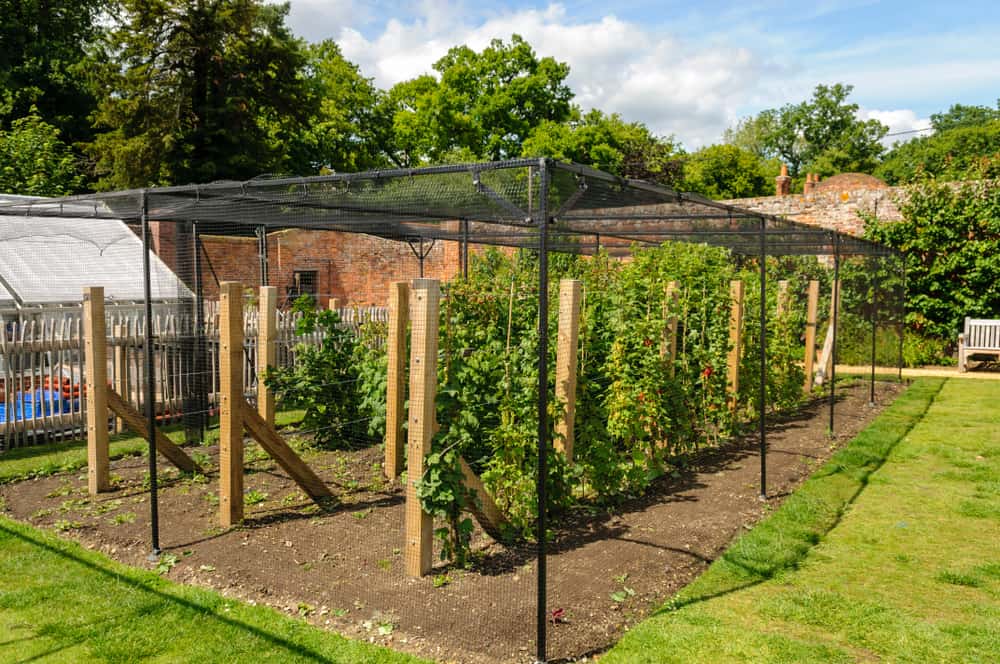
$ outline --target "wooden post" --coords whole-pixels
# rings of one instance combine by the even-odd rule
[[[257,370],[257,410],[261,417],[269,426],[273,427],[275,423],[275,398],[272,390],[268,389],[263,378],[268,369],[277,366],[277,288],[273,286],[261,286],[260,291],[258,317]]]
[[[220,524],[227,529],[243,520],[243,424],[241,419],[243,399],[243,288],[240,282],[221,282],[220,287],[220,360],[220,428],[219,449],[220,483]]]
[[[819,281],[811,280],[808,285],[808,294],[805,336],[804,371],[805,375],[804,392],[808,394],[812,391],[813,373],[816,351],[817,314],[819,293]]]
[[[432,544],[433,518],[422,509],[417,493],[417,484],[423,476],[425,458],[431,449],[431,441],[436,429],[435,404],[437,381],[438,327],[440,296],[439,281],[430,279],[415,279],[412,286],[411,311],[410,388],[405,523],[405,563],[407,575],[421,577],[430,571],[432,562]]]
[[[579,333],[582,290],[582,282],[577,280],[563,279],[560,283],[558,331],[555,384],[555,397],[557,402],[565,405],[563,417],[559,418],[555,424],[556,437],[554,443],[555,449],[564,453],[567,461],[571,463],[573,458],[576,390],[577,380],[577,353]]]
[[[407,282],[392,282],[390,286],[387,350],[387,386],[385,452],[385,474],[390,481],[394,480],[402,473],[404,466],[404,432],[405,416],[404,411],[406,368],[406,332],[409,314],[409,288]]]
[[[824,340],[815,371],[815,384],[821,385],[825,383],[832,374],[833,365],[834,327],[834,316],[835,310],[839,308],[835,301],[840,299],[840,294],[841,290],[838,282],[835,281],[832,286],[830,307],[829,312],[829,322]]]
[[[130,388],[128,372],[127,347],[129,332],[128,324],[117,323],[113,329],[113,338],[117,341],[113,351],[115,379],[115,390],[127,402]],[[127,425],[124,419],[119,416],[116,420],[116,431],[120,433],[124,431]]]
[[[340,306],[340,302],[338,298],[331,297],[328,301],[328,308],[330,311],[334,311],[339,313]]]
[[[744,297],[744,283],[740,280],[732,280],[730,284],[731,309],[729,333],[729,342],[730,348],[727,360],[727,387],[729,395],[729,405],[731,410],[735,410],[738,400],[740,359],[741,359],[741,338]]]
[[[674,378],[675,372],[675,362],[677,354],[677,343],[678,321],[677,311],[679,302],[679,289],[677,281],[669,281],[666,287],[664,306],[664,313],[666,324],[664,331],[664,338],[661,345],[661,356],[667,364],[669,375]]]
[[[109,471],[109,446],[107,388],[107,345],[103,287],[86,287],[83,294],[83,321],[85,340],[84,348],[86,404],[87,410],[86,414],[88,450],[88,489],[91,496],[110,490]]]
[[[776,311],[776,316],[779,320],[784,317],[788,309],[789,280],[778,280],[778,287]]]

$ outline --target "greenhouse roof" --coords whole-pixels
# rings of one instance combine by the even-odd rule
[[[224,182],[102,193],[58,199],[0,201],[0,216],[73,218],[79,233],[87,234],[99,219],[139,221],[145,209],[150,220],[198,223],[201,233],[249,234],[258,229],[304,228],[364,233],[399,240],[438,239],[538,249],[540,230],[545,227],[548,250],[590,254],[600,249],[618,255],[629,253],[634,246],[655,245],[672,240],[704,243],[726,247],[739,254],[803,254],[890,255],[891,249],[848,235],[729,205],[643,181],[625,179],[583,166],[544,159],[514,160],[307,177],[259,178],[242,182]]]
[[[0,196],[0,206],[19,206],[25,212],[0,216],[0,306],[28,306],[79,302],[85,286],[101,282],[109,299],[121,301],[140,301],[144,299],[142,242],[135,232],[119,219],[105,219],[99,224],[92,224],[92,217],[65,216],[56,218],[24,214],[52,201],[45,198]],[[151,293],[155,300],[173,299],[191,294],[179,291],[178,281],[172,271],[154,255],[151,259]]]

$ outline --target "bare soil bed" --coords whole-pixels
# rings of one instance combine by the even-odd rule
[[[399,485],[383,481],[379,448],[309,454],[306,460],[339,496],[338,504],[322,508],[309,502],[290,479],[255,447],[248,445],[246,488],[247,518],[243,526],[225,531],[217,527],[217,474],[191,478],[167,471],[160,495],[161,544],[167,557],[160,570],[176,581],[214,588],[227,595],[272,606],[338,632],[439,660],[461,662],[520,662],[533,660],[535,600],[534,545],[502,547],[477,531],[475,559],[469,569],[457,570],[441,566],[425,579],[410,579],[403,574],[403,495]],[[568,659],[595,656],[704,569],[739,534],[770,512],[836,449],[859,432],[903,388],[895,383],[878,383],[876,408],[869,407],[867,383],[839,390],[835,438],[828,437],[828,412],[823,402],[770,426],[768,464],[769,501],[759,500],[759,461],[756,435],[695,453],[682,468],[659,480],[646,495],[611,510],[589,510],[563,516],[549,558],[549,656]],[[115,490],[91,501],[86,493],[86,477],[76,472],[0,486],[10,516],[34,525],[57,530],[124,563],[149,568],[148,494],[144,486],[145,460],[133,457],[113,463]],[[215,468],[217,449],[208,446],[195,451],[209,455]]]

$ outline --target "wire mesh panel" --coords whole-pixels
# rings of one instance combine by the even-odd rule
[[[791,490],[829,446],[814,398],[833,383],[835,362],[860,358],[872,346],[878,361],[888,360],[900,322],[901,281],[891,255],[866,241],[574,166],[539,159],[435,168],[185,186],[53,200],[20,199],[1,202],[3,275],[4,447],[23,445],[41,437],[90,435],[93,451],[96,431],[150,433],[159,455],[116,462],[91,492],[105,495],[91,525],[103,547],[138,565],[153,547],[171,575],[269,605],[356,637],[445,660],[497,662],[574,658],[601,651],[703,569],[772,500]],[[40,246],[59,266],[42,272],[31,256]],[[818,431],[822,441],[788,438],[798,429]]]

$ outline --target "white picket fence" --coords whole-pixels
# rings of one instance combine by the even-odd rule
[[[59,318],[6,323],[0,338],[0,451],[53,439],[79,437],[85,428],[85,396],[83,392],[83,341],[81,318],[82,307],[61,309]],[[178,421],[194,407],[212,414],[218,401],[219,320],[217,306],[207,306],[200,335],[196,333],[193,314],[155,313],[153,320],[153,364],[155,379],[155,411],[160,422]],[[116,312],[112,305],[107,312],[108,356],[108,380],[123,397],[144,413],[146,386],[145,345],[145,317],[133,309]],[[295,334],[299,315],[286,310],[278,312],[277,366],[293,365],[298,344],[319,345],[323,333]],[[255,306],[244,310],[244,389],[248,398],[255,399],[258,320]],[[339,309],[342,325],[359,335],[364,323],[388,321],[386,307],[346,307]],[[113,430],[117,430],[121,423],[108,419]],[[375,344],[385,344],[378,336],[371,339]],[[192,402],[192,394],[202,395],[199,401]]]

